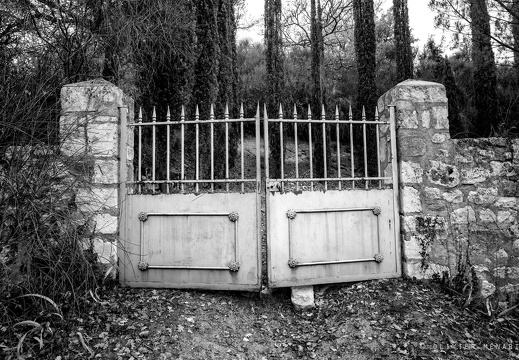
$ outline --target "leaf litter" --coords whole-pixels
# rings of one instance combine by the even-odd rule
[[[489,318],[485,312],[462,307],[463,301],[455,296],[447,294],[435,283],[405,279],[390,279],[319,287],[315,287],[316,307],[310,311],[296,312],[291,306],[289,289],[275,290],[270,297],[233,292],[133,289],[116,287],[105,292],[100,302],[95,302],[89,314],[68,322],[64,329],[59,330],[34,358],[59,360],[74,359],[259,359],[515,359],[519,359],[519,317],[516,310],[496,319]]]

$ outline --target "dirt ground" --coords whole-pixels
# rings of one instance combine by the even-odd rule
[[[75,319],[44,342],[44,350],[33,358],[61,360],[75,359],[267,359],[519,359],[519,315],[513,312],[498,318],[490,318],[483,311],[463,309],[461,299],[448,294],[435,283],[398,279],[316,287],[316,309],[305,312],[295,312],[291,304],[289,290],[282,290],[267,296],[248,293],[112,288],[103,297],[102,303],[97,303],[89,314]]]

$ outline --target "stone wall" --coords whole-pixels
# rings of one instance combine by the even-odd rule
[[[444,87],[440,84],[410,80],[399,84],[380,98],[378,105],[382,120],[389,119],[388,105],[396,105],[398,159],[400,182],[400,203],[403,267],[404,273],[409,276],[421,278],[448,273],[451,278],[460,273],[470,276],[476,275],[483,296],[488,296],[497,289],[501,292],[517,292],[519,288],[519,227],[518,223],[519,197],[519,141],[499,138],[450,140],[448,124],[447,100]],[[387,138],[387,130],[381,135]],[[386,172],[390,171],[390,166],[386,166]]]
[[[94,248],[100,256],[101,262],[115,265],[117,260],[117,238],[119,222],[120,200],[119,190],[120,128],[120,116],[121,108],[126,108],[128,112],[128,122],[133,121],[133,101],[125,97],[122,91],[112,84],[101,79],[63,86],[61,93],[61,103],[62,111],[60,121],[60,137],[62,144],[62,154],[69,159],[73,159],[77,165],[76,169],[80,175],[75,186],[75,202],[80,216],[88,219],[94,241]],[[126,168],[128,179],[132,179],[133,175],[132,163],[133,157],[133,137],[129,131],[126,141],[129,149],[126,155]]]

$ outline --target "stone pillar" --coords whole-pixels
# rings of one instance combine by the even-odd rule
[[[122,90],[102,79],[97,79],[64,86],[61,91],[61,103],[60,134],[63,156],[74,163],[77,181],[75,188],[78,216],[89,220],[91,234],[94,240],[94,247],[103,263],[115,265],[117,260],[117,250],[118,220],[121,201],[119,197],[119,184],[120,134],[121,108],[128,108],[128,123],[133,119],[133,100],[124,97]],[[128,135],[126,140],[127,144],[126,164],[128,179],[132,179],[133,136]]]
[[[446,189],[456,186],[459,182],[459,173],[455,168],[445,162],[452,150],[449,132],[446,92],[444,86],[436,83],[414,80],[408,80],[399,84],[381,97],[378,102],[378,107],[382,120],[389,120],[389,105],[396,106],[398,163],[399,167],[399,195],[401,223],[403,267],[404,274],[421,278],[435,272],[442,272],[443,268],[432,268],[424,263],[424,258],[431,254],[432,239],[428,237],[427,228],[425,234],[421,233],[422,228],[433,222],[436,229],[443,227],[447,209],[443,203],[425,202],[422,195],[432,191],[441,198],[441,192],[438,187]],[[386,177],[391,175],[391,165],[386,168]]]

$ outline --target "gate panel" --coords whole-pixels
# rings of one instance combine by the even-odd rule
[[[362,120],[353,121],[351,112],[348,120],[340,120],[337,108],[334,120],[326,120],[323,108],[320,120],[312,120],[310,109],[308,113],[308,120],[299,120],[294,110],[294,119],[284,119],[281,108],[277,119],[269,119],[265,112],[264,125],[265,129],[266,159],[280,162],[280,178],[266,178],[268,265],[269,286],[274,287],[296,286],[353,281],[401,276],[399,243],[398,188],[394,142],[394,110],[390,122],[379,121],[377,111],[374,120],[368,121],[363,113]],[[279,130],[283,134],[283,127],[293,126],[294,144],[288,147],[290,140],[280,136],[281,155],[279,159],[269,158],[268,149],[269,132]],[[332,127],[335,133],[334,144],[322,147],[324,163],[316,163],[313,159],[314,148],[312,133],[316,128],[321,131],[320,143],[325,145],[330,137],[326,133]],[[369,139],[367,129],[370,125],[374,130],[377,151],[370,154],[367,149]],[[391,149],[386,149],[388,141],[381,142],[379,135],[380,126],[389,127]],[[308,131],[308,144],[298,141],[298,126]],[[362,135],[363,147],[354,147],[354,126]],[[368,169],[367,161],[370,156],[377,156],[377,169]],[[388,176],[381,176],[382,169],[387,167],[389,158],[394,171]],[[347,132],[348,144],[341,144],[341,130]],[[364,159],[362,167],[355,167],[355,157]],[[314,171],[320,167],[325,177],[314,177]],[[283,155],[283,151],[295,154],[289,158]],[[380,153],[390,154],[385,160],[381,159]],[[265,166],[269,175],[269,161]],[[361,154],[354,155],[354,149]]]
[[[138,287],[160,287],[235,290],[259,290],[261,283],[261,240],[259,228],[261,223],[260,170],[259,164],[260,156],[259,135],[255,136],[256,151],[248,161],[256,164],[256,177],[248,178],[245,170],[244,123],[251,122],[256,124],[256,134],[259,134],[259,114],[253,119],[244,119],[242,113],[239,119],[229,119],[227,111],[224,119],[216,120],[212,112],[208,120],[199,120],[198,113],[194,121],[185,121],[183,114],[180,122],[171,122],[168,115],[166,122],[157,122],[154,114],[151,122],[143,122],[141,114],[138,123],[129,125],[135,127],[139,145],[137,156],[138,164],[137,181],[122,183],[122,189],[130,188],[123,205],[124,216],[121,223],[120,280],[123,285]],[[238,146],[238,165],[232,170],[229,142],[215,144],[217,126],[224,126],[227,140],[230,124],[239,126],[241,134]],[[156,143],[156,131],[165,131],[168,139],[181,139],[179,155],[170,153],[170,141],[166,145],[166,179],[161,179],[156,167],[160,157],[159,147]],[[143,131],[147,126],[151,131],[151,153],[152,161],[151,176],[146,177],[143,162]],[[205,126],[210,138],[210,159],[200,157],[200,134]],[[186,153],[185,138],[191,126],[195,135],[195,156],[189,161]],[[215,170],[215,162],[224,163],[225,175],[218,175]],[[203,177],[200,163],[210,164],[210,174]],[[225,149],[225,159],[216,158],[215,154],[218,146]],[[171,180],[172,169],[177,171],[179,178]]]

